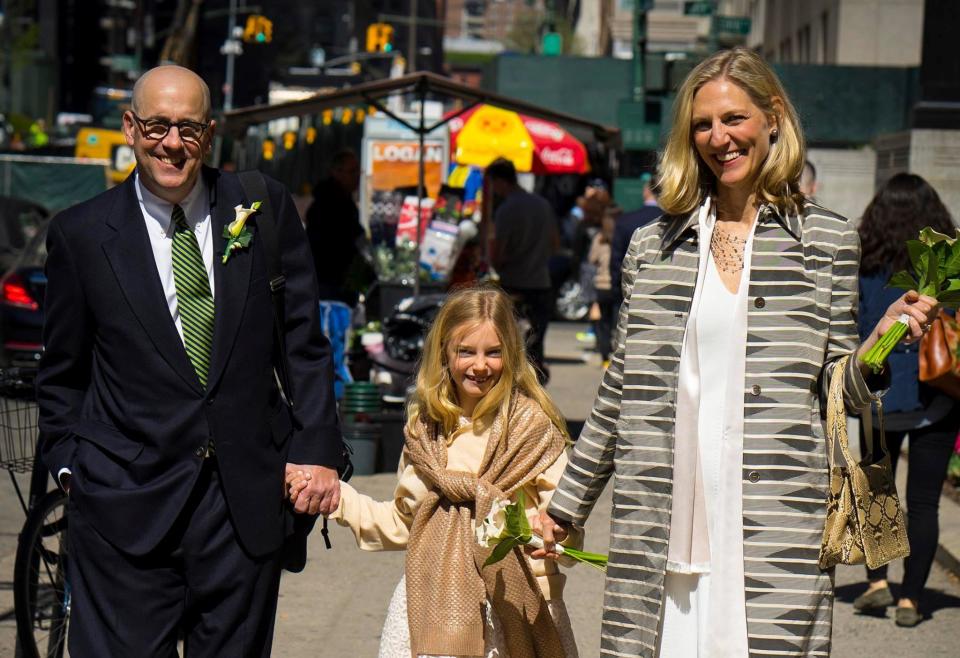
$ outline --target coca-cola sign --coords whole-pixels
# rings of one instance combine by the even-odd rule
[[[539,154],[541,160],[545,165],[558,167],[573,168],[576,164],[576,157],[572,149],[567,147],[553,148],[546,146],[540,149]]]

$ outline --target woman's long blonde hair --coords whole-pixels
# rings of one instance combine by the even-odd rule
[[[674,104],[673,123],[659,165],[660,205],[667,214],[678,215],[689,213],[698,206],[703,196],[715,187],[715,176],[699,156],[694,145],[691,127],[694,96],[707,82],[723,78],[731,81],[748,94],[754,104],[767,115],[776,117],[778,134],[758,175],[755,190],[758,201],[770,203],[785,212],[797,212],[802,206],[804,197],[799,190],[799,181],[805,158],[805,144],[796,112],[775,72],[760,56],[748,49],[738,47],[716,53],[702,62],[690,72],[680,87]]]
[[[495,414],[499,413],[506,420],[512,392],[516,389],[536,401],[558,429],[568,438],[564,418],[538,381],[535,369],[528,359],[512,301],[502,290],[491,285],[481,285],[460,289],[450,294],[435,319],[426,338],[416,377],[416,389],[408,408],[407,428],[413,431],[420,416],[438,422],[442,434],[450,441],[466,429],[460,427],[461,408],[458,403],[456,387],[450,376],[447,362],[450,346],[463,337],[464,332],[486,322],[492,323],[501,342],[503,367],[499,379],[477,405],[472,416],[474,430],[479,433],[485,430]]]

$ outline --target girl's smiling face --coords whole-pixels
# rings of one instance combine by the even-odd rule
[[[456,327],[447,346],[447,367],[457,390],[459,402],[464,414],[470,416],[477,404],[492,388],[498,381],[503,369],[502,347],[500,338],[493,324],[487,320],[479,324]]]

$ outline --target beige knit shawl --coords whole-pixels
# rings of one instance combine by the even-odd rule
[[[564,438],[537,403],[520,393],[513,394],[504,431],[501,414],[493,422],[488,443],[477,474],[447,470],[447,446],[434,421],[420,419],[414,431],[406,433],[405,456],[431,491],[418,509],[412,523],[406,558],[406,584],[411,647],[414,658],[419,655],[483,656],[484,652],[484,602],[489,599],[503,627],[510,658],[556,658],[564,655],[560,640],[541,591],[522,551],[517,548],[499,563],[481,568],[492,549],[485,549],[475,541],[474,520],[486,516],[494,500],[508,498],[552,465],[565,448]]]

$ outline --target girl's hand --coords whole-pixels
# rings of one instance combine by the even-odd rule
[[[555,521],[546,511],[542,511],[538,517],[533,517],[531,525],[533,531],[542,537],[544,541],[544,548],[530,551],[530,556],[535,559],[542,559],[546,558],[555,560],[559,559],[560,555],[555,549],[555,544],[564,541],[568,534],[567,530],[560,524]]]
[[[286,494],[292,505],[295,504],[300,494],[308,485],[312,477],[310,473],[301,470],[291,471],[286,474]]]

